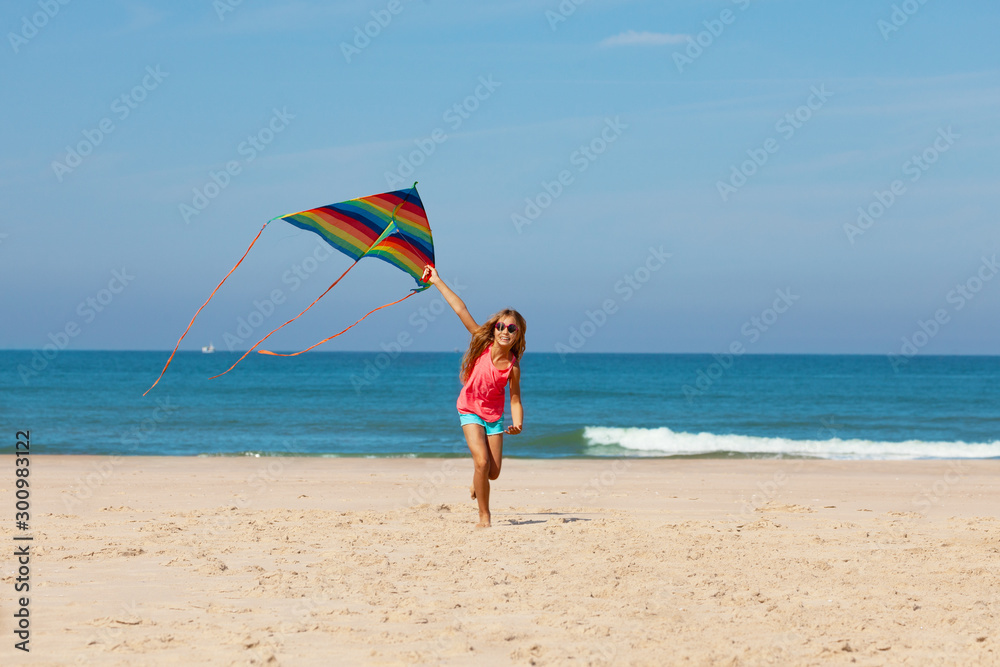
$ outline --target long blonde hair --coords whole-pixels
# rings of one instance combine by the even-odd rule
[[[473,334],[468,348],[463,357],[460,374],[460,379],[463,384],[467,381],[475,362],[493,340],[496,322],[505,317],[513,316],[518,328],[516,340],[511,349],[512,354],[520,361],[525,348],[525,340],[526,324],[524,318],[515,309],[505,308],[495,314],[478,328]]]

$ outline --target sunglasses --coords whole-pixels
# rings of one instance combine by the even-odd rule
[[[495,331],[502,332],[506,328],[507,331],[512,334],[517,332],[518,329],[516,324],[513,323],[506,325],[498,321],[495,325]]]

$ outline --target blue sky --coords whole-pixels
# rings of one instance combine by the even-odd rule
[[[392,189],[416,179],[434,231],[438,270],[458,287],[477,318],[511,304],[527,317],[529,351],[718,352],[740,342],[748,352],[901,353],[907,339],[919,353],[999,354],[1000,283],[996,271],[1000,117],[996,3],[930,0],[811,3],[771,0],[649,2],[552,0],[469,3],[412,0],[327,3],[99,2],[15,1],[0,9],[3,105],[0,237],[0,348],[38,348],[60,339],[70,349],[170,349],[198,307],[270,217]],[[340,255],[310,264],[317,238],[292,226],[270,225],[252,252],[200,316],[183,346],[244,349],[313,300],[350,262]],[[404,295],[413,281],[385,263],[363,262],[311,311],[270,339],[273,349],[302,348],[342,328],[371,308]],[[408,350],[448,350],[463,346],[468,335],[431,290],[372,317],[324,350],[376,350],[407,333]],[[183,214],[205,190],[214,195],[197,215]],[[239,336],[240,320],[255,322],[250,336]]]

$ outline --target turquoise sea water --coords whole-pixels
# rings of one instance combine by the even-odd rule
[[[847,459],[1000,458],[1000,357],[914,357],[896,372],[884,356],[765,355],[728,358],[709,355],[547,354],[528,352],[522,364],[524,434],[505,438],[505,455],[535,458],[613,456],[809,456]],[[169,355],[165,352],[61,352],[51,360],[31,351],[0,351],[0,417],[9,435],[3,451],[12,451],[15,430],[30,429],[35,453],[198,455],[466,456],[467,452],[455,409],[460,353],[408,353],[393,358],[375,353],[312,353],[288,359],[251,355],[229,375],[209,381],[238,357],[233,353],[179,353],[161,383],[143,398]]]

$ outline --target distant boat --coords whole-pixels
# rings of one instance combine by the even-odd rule
[[[214,353],[215,349],[213,344],[211,341],[208,346],[203,346],[202,348],[202,352],[207,354],[212,353]]]

